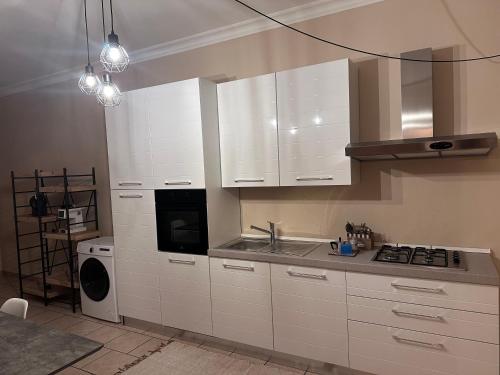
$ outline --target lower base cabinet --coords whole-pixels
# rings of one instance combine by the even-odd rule
[[[213,336],[266,349],[273,349],[273,333],[270,274],[270,267],[269,263],[217,258],[210,258],[210,267],[212,302]]]
[[[212,335],[212,323],[210,289],[209,258],[205,256],[171,253],[166,252],[159,254],[160,260],[160,287],[161,307],[162,325],[190,331],[207,335]]]
[[[137,319],[154,323],[161,324],[161,307],[159,287],[159,268],[157,252],[132,251],[121,249],[116,256],[116,284],[118,307],[119,314],[126,317]]]
[[[446,375],[469,375],[473,374],[490,375],[498,375],[499,371],[498,353],[500,349],[497,345],[455,338],[361,322],[349,321],[349,336],[350,368],[375,374],[392,375]]]
[[[271,273],[272,295],[274,332],[274,347],[276,351],[348,367],[348,341],[345,272],[284,265],[271,264]]]

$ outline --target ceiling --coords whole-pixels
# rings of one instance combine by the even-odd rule
[[[73,70],[86,65],[85,33],[83,13],[83,0],[0,0],[0,50],[2,54],[0,61],[0,90],[25,83],[61,72]],[[137,51],[142,49],[255,18],[257,15],[232,0],[115,0],[113,4],[115,19],[115,30],[119,36],[121,42],[129,52]],[[88,4],[89,34],[91,46],[91,60],[96,61],[102,44],[101,2],[97,0],[87,0]],[[249,4],[267,13],[271,13],[314,3],[341,2],[346,0],[246,0]],[[109,0],[104,0],[106,17],[106,34],[109,33]]]

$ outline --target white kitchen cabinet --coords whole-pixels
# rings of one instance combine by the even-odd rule
[[[222,187],[275,186],[279,186],[278,151],[276,105],[276,92],[275,73],[255,77],[222,83],[217,86],[222,181]]]
[[[154,189],[205,188],[204,157],[201,104],[201,100],[214,100],[214,106],[216,98],[202,98],[200,94],[200,79],[192,79],[147,88],[148,100],[148,120],[151,131],[151,144],[153,165]]]
[[[159,254],[160,262],[160,285],[161,301],[162,323],[163,325],[208,335],[212,335],[212,323],[210,289],[209,261],[207,256],[173,253],[164,252]]]
[[[111,194],[116,266],[116,283],[119,314],[125,316],[161,324],[161,312],[159,278],[160,269],[157,246],[154,190],[113,190]]]
[[[210,267],[212,302],[213,335],[224,339],[273,350],[273,330],[271,296],[270,267],[269,263],[218,258],[210,258]]]
[[[274,334],[274,347],[276,351],[290,354],[343,366],[348,366],[348,340],[345,272],[305,267],[271,264],[271,276]]]
[[[359,167],[358,162],[345,155],[345,145],[357,139],[358,128],[357,73],[347,58],[346,59],[294,69],[276,73],[279,152],[280,186],[333,185],[349,185],[357,182],[359,178]]]
[[[348,296],[348,311],[349,319],[353,320],[399,328],[408,328],[418,331],[490,343],[499,345],[499,323],[498,315],[488,314],[429,306],[382,300],[362,297]]]
[[[409,330],[359,322],[349,320],[349,350],[350,368],[379,375],[469,375],[473,374],[490,375],[495,375],[499,374],[498,345],[449,337]]]
[[[346,276],[347,282],[347,295],[372,298],[439,307],[499,315],[499,300],[498,287],[494,286],[471,284],[445,281],[409,278],[401,277],[348,272]]]
[[[147,89],[142,89],[129,92],[123,94],[122,103],[116,107],[105,107],[109,168],[111,189],[151,189],[153,185],[153,170],[151,144],[151,130],[148,123],[147,106]]]
[[[422,375],[447,374],[451,375],[480,374],[489,375],[498,374],[499,362],[498,287],[454,282],[348,272],[346,276],[347,288],[350,368],[382,375]]]

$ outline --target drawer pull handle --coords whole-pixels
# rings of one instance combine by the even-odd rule
[[[295,178],[298,181],[324,181],[333,180],[333,177],[331,176],[320,176],[316,177],[312,176],[300,176]]]
[[[190,180],[186,180],[184,181],[165,181],[164,184],[167,185],[191,185],[192,182]]]
[[[236,183],[245,182],[264,182],[264,178],[236,178],[238,179],[234,179],[235,184]]]
[[[408,312],[400,311],[395,308],[391,310],[395,315],[399,315],[404,316],[416,318],[427,319],[436,320],[440,320],[440,321],[444,319],[443,316],[439,315],[430,315],[414,313]]]
[[[141,198],[144,196],[141,194],[119,194],[119,197],[122,198]]]
[[[299,277],[306,278],[317,279],[326,280],[327,278],[326,274],[319,274],[321,275],[313,274],[301,273],[289,270],[287,270],[288,275],[292,276],[293,277]]]
[[[396,335],[392,335],[393,339],[399,342],[414,345],[429,347],[434,349],[443,350],[445,346],[441,343],[431,343],[423,341],[410,339],[402,338]]]
[[[442,287],[432,288],[427,287],[423,287],[407,285],[399,284],[395,282],[391,282],[391,286],[395,288],[402,289],[403,289],[426,292],[433,293],[443,293],[444,291]]]
[[[318,177],[310,176],[300,176],[295,178],[298,181],[318,181],[329,180],[333,180],[333,177],[331,176],[316,176]]]
[[[141,186],[142,184],[142,182],[140,181],[119,181],[118,184],[120,186]]]
[[[186,260],[174,259],[170,258],[168,259],[170,263],[183,264],[191,265],[195,265],[195,260]]]
[[[242,266],[226,264],[223,264],[223,267],[227,269],[241,270],[253,272],[255,270],[253,266]]]

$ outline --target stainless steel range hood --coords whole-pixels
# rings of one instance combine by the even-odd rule
[[[471,155],[485,155],[497,145],[497,136],[495,132],[475,134],[443,136],[435,137],[433,127],[432,64],[428,63],[406,61],[402,60],[401,65],[402,127],[402,139],[370,142],[351,143],[345,149],[345,155],[358,160],[410,159],[417,158],[432,158]],[[432,48],[402,53],[401,56],[407,58],[432,60]]]

